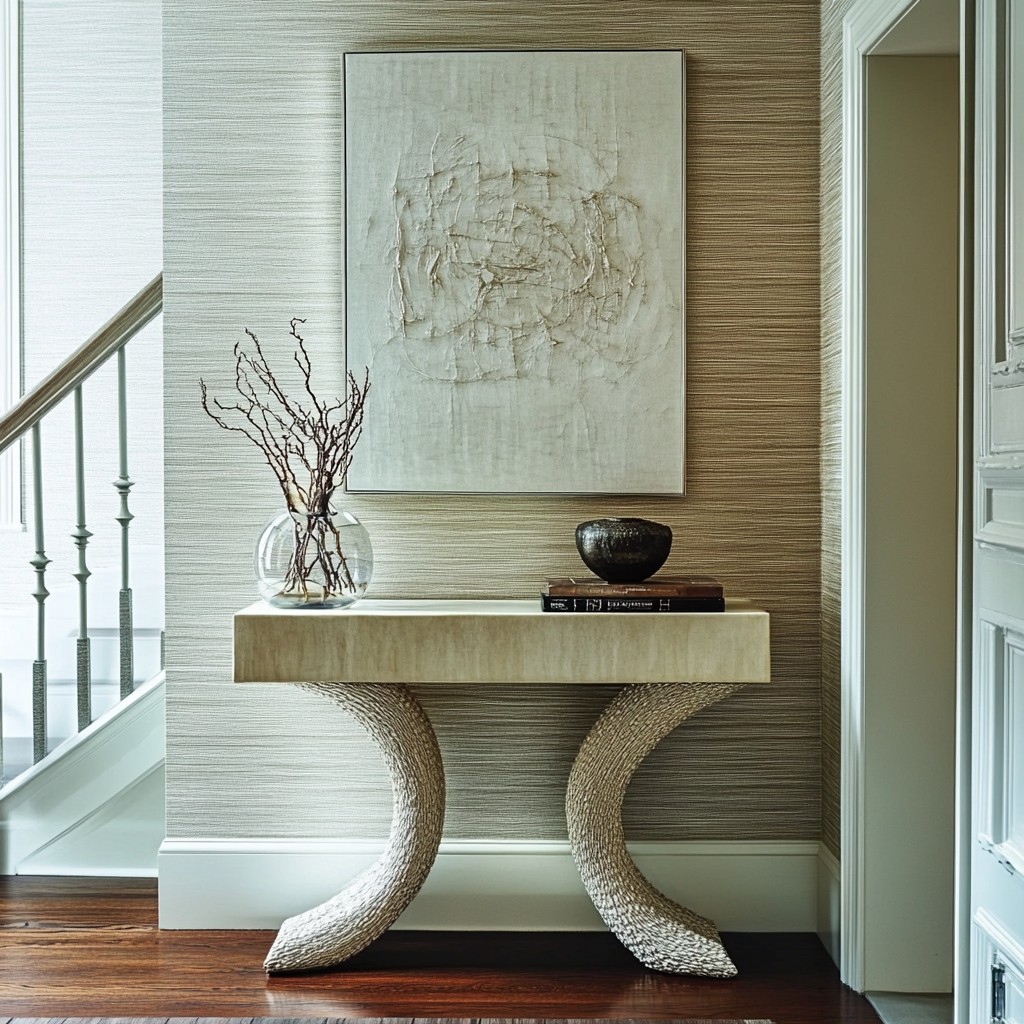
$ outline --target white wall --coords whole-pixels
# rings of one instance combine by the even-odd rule
[[[866,465],[866,633],[863,755],[868,803],[864,810],[865,989],[876,991],[949,991],[952,978],[956,531],[957,359],[958,61],[954,57],[868,57],[866,167]]]

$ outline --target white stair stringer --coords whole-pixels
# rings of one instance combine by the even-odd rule
[[[0,790],[0,874],[36,873],[113,874],[156,874],[156,847],[151,850],[151,868],[147,849],[156,831],[161,830],[164,812],[162,783],[165,752],[164,673],[159,673],[75,736],[62,743],[51,754]],[[102,849],[115,850],[119,844],[110,842],[103,832],[115,832],[120,839],[133,835],[143,848],[114,854],[118,862],[103,862]],[[58,871],[63,857],[55,855],[60,847],[64,856],[77,843],[82,854],[77,863],[67,863]]]
[[[165,836],[165,772],[162,762],[81,821],[21,862],[18,868],[20,874],[73,876],[157,877],[157,855]]]

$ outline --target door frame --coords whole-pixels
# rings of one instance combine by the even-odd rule
[[[866,696],[865,656],[868,640],[866,613],[866,350],[866,247],[865,243],[866,61],[874,47],[915,7],[917,0],[857,0],[844,18],[842,61],[842,170],[841,417],[842,445],[841,458],[840,649],[841,737],[840,822],[841,826],[839,967],[842,981],[858,992],[865,989],[865,818],[867,793],[863,728]],[[971,426],[969,388],[965,388],[965,354],[964,305],[961,301],[958,442],[961,467],[958,486],[957,689],[957,807],[959,816],[969,758],[961,757],[964,728],[962,695],[970,679],[969,615],[963,614],[964,585],[970,578],[970,485],[965,487],[962,466],[969,465]],[[964,863],[966,848],[958,841],[954,933],[957,939],[954,960],[955,990],[965,991],[966,957],[959,956],[962,938],[969,925],[962,911],[969,866]],[[961,1],[961,119],[965,116],[967,94],[963,86],[968,50],[965,44],[965,4]],[[966,181],[961,174],[961,224]],[[961,121],[962,140],[970,139]],[[961,296],[965,292],[961,265]]]

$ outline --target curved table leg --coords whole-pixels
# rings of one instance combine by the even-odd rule
[[[358,720],[379,745],[391,777],[394,802],[393,820],[388,843],[377,862],[332,899],[283,923],[264,963],[267,973],[292,972],[332,966],[358,953],[389,928],[419,891],[435,859],[442,833],[445,798],[444,774],[436,736],[420,704],[405,685],[392,684],[307,683],[302,686],[333,701]]]
[[[686,718],[740,689],[732,684],[666,684],[627,685],[613,700],[586,738],[571,770],[567,790],[566,811],[571,848],[585,887],[604,921],[623,944],[646,966],[664,972],[726,978],[738,973],[723,946],[714,923],[678,905],[663,895],[641,874],[627,851],[622,822],[622,803],[630,778],[652,749]]]

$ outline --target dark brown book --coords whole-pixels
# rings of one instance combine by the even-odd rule
[[[549,579],[543,594],[550,597],[639,598],[722,598],[725,591],[721,582],[709,576],[685,576],[665,575],[652,577],[644,581],[635,583],[611,583],[595,577]]]

